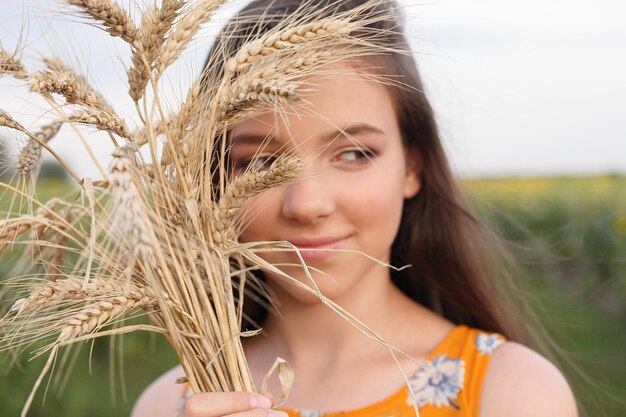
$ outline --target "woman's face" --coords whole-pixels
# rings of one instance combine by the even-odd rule
[[[311,272],[322,293],[333,300],[363,280],[388,278],[388,271],[360,254],[316,251],[314,249],[336,249],[358,251],[385,262],[389,261],[391,247],[398,230],[404,199],[414,197],[420,186],[417,173],[420,167],[419,156],[416,151],[407,152],[403,145],[391,96],[385,86],[361,77],[347,65],[336,66],[340,75],[318,79],[303,88],[315,90],[305,96],[306,103],[291,108],[286,118],[274,113],[267,113],[247,120],[234,127],[231,134],[232,146],[230,156],[235,172],[242,172],[257,154],[260,158],[255,164],[269,165],[277,155],[288,152],[302,159],[303,168],[296,180],[289,184],[268,190],[248,202],[242,211],[243,229],[239,241],[288,241],[302,249],[302,256],[308,265],[323,272]],[[315,302],[319,299],[268,273],[272,287],[305,302]],[[261,255],[274,264],[297,263],[297,256],[290,252],[274,252]],[[280,266],[282,270],[304,283],[310,283],[300,267]]]

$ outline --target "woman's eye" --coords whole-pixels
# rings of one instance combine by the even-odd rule
[[[240,172],[248,170],[257,171],[265,170],[269,168],[274,161],[277,160],[275,156],[268,155],[266,156],[260,156],[250,159],[246,159],[239,161],[234,164],[235,170]]]
[[[374,157],[375,157],[375,152],[369,149],[352,149],[341,152],[337,158],[341,162],[353,163],[356,162],[366,162]]]

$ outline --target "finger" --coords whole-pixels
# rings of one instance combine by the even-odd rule
[[[256,393],[238,392],[229,392],[225,393],[201,393],[190,396],[185,402],[182,411],[181,416],[186,417],[217,417],[249,410],[255,408],[269,409],[271,406],[271,400],[264,396]]]
[[[268,391],[261,391],[260,394],[270,399],[272,403],[272,407],[273,405],[274,407],[275,403],[274,397],[272,393]]]
[[[270,409],[256,408],[251,410],[237,413],[235,413],[222,417],[289,417],[286,412]]]

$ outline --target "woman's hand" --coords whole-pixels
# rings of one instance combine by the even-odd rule
[[[255,393],[239,392],[227,392],[225,393],[201,393],[190,396],[185,402],[179,417],[287,417],[286,413],[271,409],[272,403],[271,394],[264,395]]]

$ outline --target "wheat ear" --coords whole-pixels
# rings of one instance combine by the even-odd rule
[[[301,168],[301,161],[295,157],[283,157],[276,160],[267,171],[258,171],[248,172],[232,180],[226,187],[217,205],[214,239],[218,244],[224,243],[226,239],[232,238],[233,231],[232,228],[233,220],[245,202],[256,195],[272,187],[282,185],[293,179],[297,174]]]
[[[216,94],[219,111],[219,123],[224,124],[227,120],[230,124],[250,115],[248,110],[254,110],[260,104],[285,104],[298,99],[298,90],[302,83],[302,76],[311,71],[335,60],[340,59],[341,53],[322,50],[315,48],[290,50],[289,54],[281,54],[278,50],[276,57],[244,65],[234,78],[220,88]]]
[[[133,140],[131,131],[129,130],[124,121],[120,117],[105,110],[90,109],[76,112],[70,115],[68,119],[69,121],[74,123],[90,125],[100,130],[111,132],[129,140]]]
[[[178,112],[168,120],[159,121],[154,128],[155,132],[160,134],[165,133],[168,139],[165,144],[161,162],[163,166],[173,164],[175,159],[171,153],[179,149],[182,153],[182,157],[177,161],[181,167],[187,166],[187,159],[190,150],[189,141],[185,136],[186,131],[197,115],[203,108],[201,99],[203,92],[201,86],[201,80],[197,80],[192,85],[187,93],[185,100],[182,104]],[[139,144],[143,143],[143,140],[138,140]]]
[[[66,278],[54,281],[47,281],[31,289],[30,293],[28,297],[17,300],[11,308],[11,311],[19,314],[25,311],[31,312],[49,306],[53,303],[57,302],[74,301],[83,301],[89,299],[116,296],[123,296],[134,299],[140,299],[151,296],[145,288],[141,288],[126,282],[121,282],[116,280],[92,277],[86,284],[82,278]]]
[[[42,217],[34,216],[24,216],[17,218],[6,219],[0,221],[0,251],[2,251],[9,243],[14,241],[20,236],[28,231],[35,226],[45,224],[47,225],[51,223],[50,220]]]
[[[144,11],[140,27],[137,34],[137,38],[133,45],[133,53],[131,57],[132,67],[128,70],[129,94],[134,101],[140,100],[143,96],[152,70],[160,49],[164,43],[167,35],[170,30],[177,15],[184,2],[177,0],[164,0],[160,9],[155,4],[151,5]]]
[[[225,67],[229,74],[233,74],[243,71],[251,64],[257,61],[267,55],[289,48],[319,41],[325,38],[346,36],[355,29],[355,24],[349,20],[345,19],[329,19],[319,22],[302,24],[298,26],[277,32],[273,32],[251,41],[247,43],[231,58],[227,62]]]
[[[6,51],[0,47],[0,76],[3,74],[9,74],[18,79],[27,79],[27,73],[20,60],[16,58],[15,54],[10,54]]]
[[[62,328],[56,343],[64,343],[80,336],[91,333],[108,323],[124,315],[140,308],[156,304],[156,299],[142,295],[136,299],[133,294],[128,294],[109,298],[105,300],[99,301],[84,309],[68,320]]]
[[[152,245],[155,240],[151,231],[146,222],[146,215],[142,206],[143,196],[133,179],[132,171],[133,165],[128,155],[131,150],[127,148],[118,148],[113,153],[113,157],[110,167],[110,183],[111,197],[110,204],[113,209],[112,218],[113,224],[112,229],[116,230],[126,240],[136,256],[149,256],[152,252]]]
[[[195,114],[202,108],[200,99],[203,92],[200,80],[194,82],[187,93],[186,97],[175,117],[171,121],[170,126],[174,131],[174,137],[181,137],[185,129],[194,119]]]
[[[17,130],[25,134],[32,140],[37,140],[37,138],[28,130],[18,122],[13,119],[11,115],[4,110],[0,109],[0,127],[6,127]],[[58,154],[45,143],[39,144],[46,149],[64,168],[76,181],[79,184],[81,184],[81,179],[65,162]]]
[[[28,132],[27,131],[20,123],[13,119],[13,117],[7,112],[1,109],[0,110],[0,127],[6,127],[24,132]]]
[[[30,76],[29,83],[30,90],[44,95],[54,93],[58,94],[64,97],[68,104],[79,104],[87,106],[106,110],[113,114],[111,106],[105,101],[103,97],[92,88],[88,83],[85,78],[77,74],[71,69],[55,59],[50,59],[47,61],[53,64],[51,70],[46,70],[38,72]]]
[[[232,119],[236,113],[250,109],[261,103],[272,104],[284,104],[296,98],[297,94],[297,89],[300,84],[295,82],[289,83],[279,79],[251,78],[239,83],[238,81],[231,85],[225,97],[218,99],[220,116],[222,122]]]
[[[41,155],[42,143],[46,143],[56,135],[62,126],[63,122],[56,121],[44,126],[37,132],[34,135],[41,143],[30,138],[28,139],[27,143],[21,150],[18,158],[17,167],[18,172],[23,176],[26,176],[30,174],[36,175],[38,168]]]
[[[200,28],[202,24],[209,20],[215,11],[223,4],[225,0],[201,0],[196,6],[183,15],[164,45],[159,54],[156,65],[156,69],[160,73],[162,72],[177,59]]]
[[[53,210],[55,206],[64,203],[60,198],[53,198],[37,209],[34,216],[28,215],[15,218],[11,218],[0,221],[0,251],[4,249],[7,243],[13,241],[18,237],[32,229],[36,236],[41,236],[46,228],[54,224],[57,219],[53,215]]]
[[[114,0],[65,0],[68,4],[73,5],[81,9],[84,14],[94,20],[100,22],[107,32],[113,36],[121,38],[131,44],[136,40],[137,30],[127,11],[123,10]]]
[[[73,88],[77,93],[71,96],[67,103],[77,103],[104,109],[112,113],[116,113],[113,108],[98,91],[93,88],[85,77],[79,74],[73,69],[57,58],[52,58],[48,57],[43,59],[44,62],[49,69],[55,73],[60,73],[68,74],[65,76],[72,80],[75,84]],[[85,97],[85,99],[78,101],[77,97]]]

